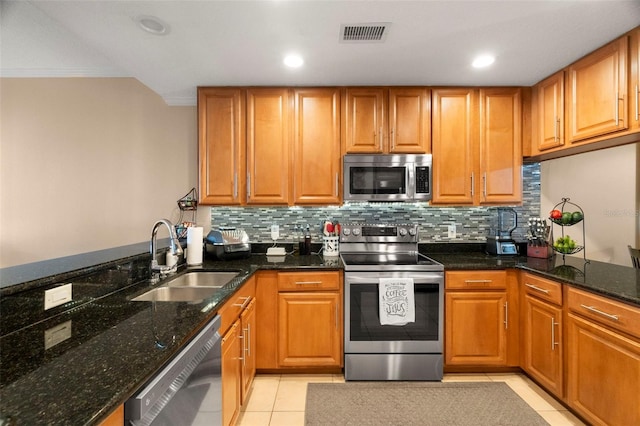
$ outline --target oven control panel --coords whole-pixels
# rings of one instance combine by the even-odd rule
[[[359,223],[357,224],[343,224],[341,227],[340,241],[346,243],[352,242],[355,243],[377,242],[404,243],[417,243],[419,238],[418,233],[418,226],[414,224],[367,224]]]

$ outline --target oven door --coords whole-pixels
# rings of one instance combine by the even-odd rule
[[[414,272],[345,272],[345,353],[443,353],[443,323],[444,281],[442,272]],[[415,313],[415,322],[400,326],[394,325],[381,325],[379,314],[379,278],[400,278],[410,278],[414,279]]]
[[[345,200],[358,201],[407,201],[412,199],[414,194],[414,180],[412,164],[369,164],[365,163],[349,164],[345,163],[344,178],[344,188]]]

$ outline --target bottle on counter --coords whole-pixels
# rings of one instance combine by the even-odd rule
[[[311,253],[311,240],[310,227],[307,223],[306,228],[304,235],[304,250],[305,251],[300,254],[306,255],[310,255]]]

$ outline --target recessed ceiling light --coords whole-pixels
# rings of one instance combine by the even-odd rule
[[[285,65],[291,68],[297,68],[301,67],[304,63],[304,61],[302,57],[296,54],[290,54],[285,57],[283,61]]]
[[[134,18],[134,20],[138,25],[141,29],[152,34],[159,35],[165,35],[169,33],[169,25],[164,22],[157,17],[151,16],[142,15]]]
[[[490,55],[486,54],[487,55],[481,55],[476,57],[472,63],[473,68],[484,68],[489,66],[494,63],[495,59],[494,55]]]

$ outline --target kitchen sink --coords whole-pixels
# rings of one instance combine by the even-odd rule
[[[150,290],[143,294],[132,299],[132,301],[173,302],[196,302],[212,296],[216,292],[218,291],[218,288],[206,287],[172,287],[162,286]]]
[[[189,287],[220,288],[228,283],[240,273],[236,272],[226,272],[219,271],[215,272],[191,272],[178,276],[170,281],[166,285],[169,287]]]
[[[189,272],[178,276],[161,286],[150,290],[132,299],[132,301],[149,301],[172,302],[191,302],[200,301],[206,298],[210,297],[226,284],[239,275],[239,273],[234,271],[204,271],[202,272]]]

